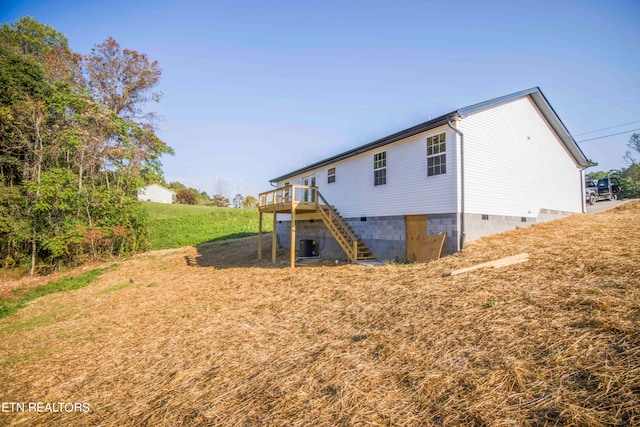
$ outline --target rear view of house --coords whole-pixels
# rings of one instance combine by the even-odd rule
[[[584,155],[541,91],[536,87],[452,111],[434,119],[272,179],[278,188],[260,196],[260,212],[276,212],[277,239],[282,246],[295,249],[299,241],[310,239],[316,241],[322,256],[357,260],[361,258],[425,260],[421,248],[428,236],[446,232],[444,247],[449,254],[461,250],[465,243],[487,235],[584,211],[584,169],[594,164]]]

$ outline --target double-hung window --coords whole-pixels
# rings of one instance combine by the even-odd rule
[[[384,152],[378,153],[374,155],[374,186],[382,185],[386,184],[386,151]]]
[[[334,167],[328,169],[327,174],[328,179],[327,180],[328,183],[334,183],[336,180],[336,168]]]
[[[446,133],[442,133],[427,138],[427,176],[432,176],[446,173]]]

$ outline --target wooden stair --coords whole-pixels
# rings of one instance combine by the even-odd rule
[[[318,203],[318,209],[321,215],[323,221],[338,243],[347,255],[350,261],[355,262],[368,262],[377,260],[348,223],[340,214],[335,207],[327,204],[325,199],[318,192],[318,202],[322,200],[324,204]]]

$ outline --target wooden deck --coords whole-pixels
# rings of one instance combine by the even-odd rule
[[[263,213],[273,213],[272,256],[272,262],[276,264],[276,252],[277,238],[276,233],[277,213],[291,214],[291,267],[295,267],[296,229],[296,219],[321,219],[352,262],[376,260],[348,223],[341,216],[334,207],[329,205],[316,187],[295,185],[275,189],[259,195],[259,235],[258,258],[262,260],[262,219]]]
[[[280,188],[259,194],[259,208],[260,212],[280,213],[291,213],[292,210],[314,212],[317,210],[317,187],[301,186],[294,185]]]

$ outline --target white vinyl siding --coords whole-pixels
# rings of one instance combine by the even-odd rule
[[[457,126],[464,134],[464,159],[465,211],[469,213],[526,217],[536,217],[542,208],[580,213],[582,209],[581,173],[575,162],[528,96],[501,105],[473,114],[457,122]]]
[[[456,212],[456,134],[445,126],[387,145],[383,149],[386,153],[386,185],[374,186],[373,169],[373,155],[381,152],[380,148],[325,166],[314,171],[305,172],[305,176],[316,173],[320,191],[329,203],[336,206],[344,217],[388,216],[399,215],[447,213]],[[427,163],[426,138],[446,131],[446,174],[427,177]],[[334,167],[340,171],[340,178],[334,183],[328,184],[328,169]],[[300,184],[302,176],[295,176],[287,180],[295,184]],[[278,182],[280,187],[284,182]]]
[[[137,194],[138,199],[142,201],[149,201],[159,203],[173,203],[175,195],[175,193],[168,189],[157,184],[152,184],[145,187],[138,189]]]

